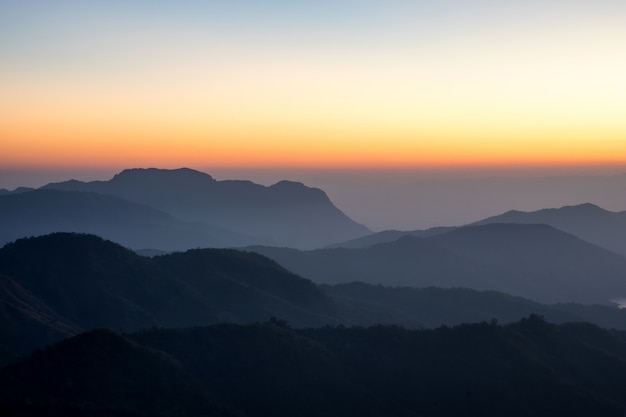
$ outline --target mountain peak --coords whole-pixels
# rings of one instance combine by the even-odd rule
[[[582,239],[620,254],[626,254],[626,241],[624,241],[624,234],[626,230],[626,220],[617,213],[609,211],[594,204],[587,202],[581,204],[565,206],[558,208],[548,208],[530,212],[518,211],[509,211],[503,214],[485,219],[472,224],[476,225],[494,223],[520,223],[524,224],[535,223],[543,223],[576,236]]]
[[[133,202],[152,207],[187,222],[210,224],[241,238],[238,246],[261,243],[307,248],[322,246],[337,241],[363,236],[369,232],[366,227],[355,222],[334,206],[324,191],[293,181],[281,181],[269,187],[248,181],[236,180],[216,180],[208,174],[188,168],[170,169],[146,168],[134,168],[121,171],[109,181],[77,182],[67,182],[47,185],[43,187],[71,191],[86,191],[117,196]],[[233,246],[232,242],[217,242],[219,246]]]
[[[561,207],[561,210],[576,210],[580,211],[591,212],[602,211],[602,212],[606,211],[606,210],[594,204],[588,202],[580,204]]]
[[[271,188],[291,188],[295,189],[310,188],[306,186],[301,182],[286,180],[282,180],[272,185]]]
[[[117,174],[113,177],[112,181],[121,181],[131,179],[162,179],[166,178],[186,180],[198,180],[215,182],[214,178],[208,174],[188,168],[182,167],[184,168],[172,169],[148,168],[134,168],[126,169]]]
[[[322,189],[307,186],[300,182],[286,180],[282,180],[274,184],[268,188],[270,192],[280,195],[287,199],[292,199],[293,201],[314,203],[316,202],[326,204],[332,204],[326,193]]]

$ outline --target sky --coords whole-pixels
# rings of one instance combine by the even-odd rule
[[[119,170],[130,167],[193,168],[240,177],[254,172],[257,178],[269,178],[278,173],[335,189],[332,196],[342,199],[342,189],[355,191],[379,172],[437,172],[529,170],[602,170],[603,175],[626,172],[626,1],[555,0],[497,1],[486,0],[388,1],[352,0],[289,1],[283,0],[174,1],[144,0],[56,1],[0,0],[0,188],[40,185],[80,174],[79,179],[106,179]],[[364,204],[357,198],[340,204],[358,209]],[[402,176],[404,185],[423,178]],[[361,173],[359,186],[349,170]],[[389,221],[377,223],[379,227],[399,225]]]
[[[4,168],[169,166],[260,167],[409,167],[413,166],[594,164],[626,162],[626,53],[626,2],[599,0],[487,1],[261,1],[37,1],[0,1],[0,163]]]

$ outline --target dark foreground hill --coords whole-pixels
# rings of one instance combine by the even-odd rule
[[[484,292],[466,289],[416,288],[393,288],[360,283],[332,286],[319,286],[288,271],[273,261],[258,254],[232,250],[200,249],[151,258],[142,257],[123,247],[92,235],[59,233],[35,238],[21,239],[0,249],[0,363],[79,332],[100,327],[129,331],[156,326],[181,327],[227,322],[234,323],[251,323],[276,317],[298,327],[345,324],[351,325],[395,324],[413,328],[447,325],[496,319],[502,322],[511,322],[531,314],[540,314],[554,322],[589,321],[608,328],[626,329],[626,311],[606,306],[546,305],[492,291]]]
[[[547,303],[560,302],[607,303],[626,294],[626,258],[613,253],[546,225],[506,224],[490,224],[461,228],[426,238],[406,236],[395,241],[357,249],[338,248],[303,251],[282,248],[260,247],[249,248],[273,259],[298,274],[319,283],[344,283],[356,281],[395,286],[436,287],[463,287],[481,290],[494,290]]]
[[[20,333],[6,333],[12,328],[19,328],[27,317],[51,317],[60,322],[70,322],[81,330],[105,327],[128,331],[155,326],[181,327],[226,322],[246,323],[280,317],[298,326],[335,323],[336,316],[331,299],[314,284],[289,272],[274,262],[258,254],[222,249],[200,249],[158,257],[153,259],[142,257],[119,245],[92,235],[58,233],[36,238],[21,239],[0,249],[0,273],[7,277],[0,282],[0,302],[1,340],[6,339],[5,351],[15,349],[14,337]],[[49,328],[45,327],[39,334],[44,345],[54,340],[54,336],[46,339]],[[15,316],[29,309],[39,313]]]
[[[397,327],[290,329],[279,322],[244,326],[229,325],[173,330],[157,329],[123,336],[107,330],[97,330],[64,341],[0,371],[0,411],[4,415],[91,416],[323,416],[512,416],[622,416],[626,407],[626,339],[623,333],[609,332],[587,324],[552,325],[535,315],[506,327],[485,323],[430,330],[405,330]]]
[[[77,334],[82,331],[80,327],[57,313],[30,292],[13,280],[0,274],[0,366],[6,361],[10,360],[22,353],[30,352],[35,349]]]
[[[108,181],[81,182],[76,180],[45,185],[44,189],[86,191],[117,196],[161,210],[183,220],[210,224],[241,235],[258,237],[268,244],[304,248],[312,248],[361,236],[370,233],[366,227],[353,221],[336,207],[322,190],[308,187],[298,182],[282,181],[268,187],[248,181],[217,181],[207,174],[189,169],[166,170],[162,169],[129,169],[121,172]],[[238,246],[248,245],[250,239],[240,239]]]

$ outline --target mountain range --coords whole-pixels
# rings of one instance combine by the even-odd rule
[[[626,211],[618,212],[612,212],[601,208],[591,203],[586,203],[577,205],[546,209],[530,212],[512,210],[505,213],[468,224],[469,225],[481,225],[493,223],[544,224],[566,232],[616,253],[626,256]],[[381,243],[392,242],[404,236],[429,237],[450,231],[458,227],[436,227],[431,229],[407,231],[390,230],[374,233],[369,235],[339,243],[335,243],[328,247],[361,248]]]
[[[0,196],[0,244],[4,244],[22,237],[43,235],[55,232],[68,232],[91,233],[122,243],[130,248],[158,248],[169,251],[200,247],[236,246],[242,242],[253,241],[259,243],[265,241],[198,222],[182,221],[166,213],[143,204],[133,202],[116,196],[84,191],[63,191],[52,189],[41,189]]]
[[[330,248],[362,248],[376,244],[392,242],[404,236],[427,237],[448,232],[457,227],[438,227],[426,230],[403,231],[393,230],[372,233],[352,220],[334,206],[323,191],[294,182],[282,181],[268,187],[246,181],[217,181],[208,174],[185,168],[172,170],[150,169],[125,169],[110,180],[86,182],[74,180],[48,184],[37,190],[21,187],[11,192],[4,190],[0,193],[0,245],[22,237],[64,231],[94,233],[137,250],[149,249],[160,251],[183,250],[196,247],[239,247],[258,245],[303,249]],[[469,224],[478,225],[494,223],[546,224],[621,255],[626,255],[626,212],[611,212],[589,203],[530,212],[511,211]]]
[[[427,230],[370,232],[337,209],[323,191],[285,180],[267,188],[248,181],[218,181],[201,172],[190,170],[130,169],[107,181],[82,182],[74,180],[33,189],[0,190],[0,261],[0,415],[121,416],[408,415],[542,416],[553,415],[622,415],[625,408],[626,312],[609,302],[626,296],[626,212],[610,212],[590,204],[527,212],[512,211],[461,227],[440,227]]]
[[[304,248],[313,248],[365,235],[371,232],[366,227],[355,222],[334,206],[322,190],[308,187],[299,182],[281,181],[268,187],[248,181],[233,180],[217,181],[208,174],[186,168],[171,170],[153,169],[129,169],[121,172],[108,181],[83,182],[75,180],[45,185],[42,190],[78,191],[114,196],[161,211],[185,222],[200,223],[213,229],[206,240],[214,239],[214,246],[241,246],[262,242],[266,244]],[[177,246],[196,247],[186,240]],[[230,233],[222,237],[215,229]],[[116,237],[117,241],[125,243],[124,239]],[[31,220],[23,215],[24,223]],[[164,247],[150,247],[154,249],[168,249]],[[83,231],[66,229],[56,231]],[[0,195],[0,208],[4,204]],[[62,199],[63,195],[59,194],[56,199]]]
[[[607,303],[612,299],[626,295],[626,258],[547,225],[494,223],[460,228],[423,238],[408,235],[394,241],[360,248],[333,248],[308,251],[270,247],[252,247],[248,248],[271,258],[295,273],[319,283],[344,283],[356,281],[395,286],[427,287],[432,286],[448,288],[457,287],[499,291],[547,303],[560,302]]]
[[[386,287],[361,283],[337,285],[318,285],[288,271],[273,261],[259,254],[227,249],[197,249],[150,258],[141,256],[117,244],[92,235],[57,233],[40,237],[20,239],[0,249],[0,363],[67,337],[92,329],[104,327],[125,331],[156,327],[184,327],[223,323],[252,323],[276,318],[296,327],[317,327],[327,325],[359,325],[390,324],[416,328],[493,320],[511,322],[532,314],[539,314],[554,322],[589,321],[605,327],[626,329],[626,311],[615,307],[572,304],[547,305],[497,292],[460,289]]]
[[[567,206],[556,209],[546,209],[530,212],[523,212],[514,210],[476,222],[475,225],[495,223],[542,224],[546,224],[569,233],[589,242],[622,255],[626,256],[626,211],[616,212],[605,210],[593,204],[587,203],[574,206]]]

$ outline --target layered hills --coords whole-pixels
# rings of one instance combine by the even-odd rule
[[[40,189],[26,192],[8,194],[0,197],[0,245],[10,242],[22,237],[43,235],[55,232],[74,232],[95,234],[133,248],[158,248],[169,251],[200,247],[236,246],[242,242],[249,241],[263,242],[264,240],[236,233],[204,223],[184,221],[157,209],[116,196],[84,191],[64,191],[52,189]]]
[[[184,168],[175,170],[153,169],[134,169],[124,170],[107,181],[82,182],[74,180],[46,185],[42,189],[89,192],[115,196],[151,207],[188,222],[199,222],[231,232],[242,237],[235,245],[232,241],[218,242],[217,246],[243,246],[260,240],[266,244],[304,248],[313,248],[365,235],[370,232],[366,227],[355,222],[334,206],[322,190],[308,187],[299,182],[281,181],[268,187],[248,181],[233,180],[217,181],[208,174]]]
[[[601,208],[593,204],[587,203],[574,206],[567,206],[556,209],[546,209],[530,212],[512,210],[500,215],[488,218],[475,223],[476,225],[494,223],[541,224],[546,224],[574,235],[582,239],[622,255],[626,255],[626,212],[612,212]]]
[[[626,331],[626,313],[608,302],[626,296],[626,213],[612,213],[590,204],[528,213],[513,211],[463,227],[371,234],[336,208],[323,191],[285,180],[268,187],[245,181],[220,181],[194,170],[131,169],[107,181],[66,181],[37,189],[0,190],[0,247],[0,296],[0,415],[111,416],[418,415],[534,416],[573,415],[622,415],[626,405],[623,389],[626,384],[626,336],[620,330],[604,330],[581,321]],[[247,245],[245,250],[215,248]]]
[[[227,322],[234,323],[252,323],[276,318],[296,327],[315,327],[327,325],[358,325],[391,324],[415,328],[483,321],[495,319],[508,323],[531,314],[541,314],[553,322],[589,321],[605,327],[626,328],[626,311],[607,306],[585,306],[577,304],[546,305],[497,292],[466,289],[417,288],[389,287],[359,283],[321,286],[288,271],[274,261],[255,253],[224,249],[197,249],[150,258],[141,256],[117,244],[92,235],[57,233],[40,237],[20,239],[0,249],[0,363],[79,332],[104,327],[125,331],[155,327],[185,327]]]
[[[395,241],[356,249],[335,248],[306,251],[269,247],[248,248],[270,257],[294,272],[316,282],[333,284],[360,281],[377,284],[422,287],[463,287],[485,290],[495,290],[544,302],[564,302],[605,303],[626,294],[626,258],[546,225],[520,224],[490,224],[460,228],[425,238],[405,236]]]
[[[612,212],[589,203],[546,209],[530,212],[513,210],[469,224],[470,225],[482,225],[494,223],[536,224],[545,224],[622,255],[626,255],[626,212]],[[437,227],[432,229],[407,231],[389,230],[375,233],[347,241],[330,245],[329,247],[361,248],[375,244],[391,242],[405,236],[428,237],[448,232],[457,227]]]
[[[176,327],[215,323],[226,321],[245,322],[270,319],[275,314],[297,325],[327,324],[327,319],[316,318],[316,314],[325,315],[329,301],[327,296],[312,283],[289,272],[272,261],[257,254],[224,249],[197,249],[149,259],[138,255],[119,245],[92,235],[57,233],[40,237],[21,239],[0,249],[0,271],[44,302],[57,313],[85,329],[105,327],[127,330],[156,326]]]

